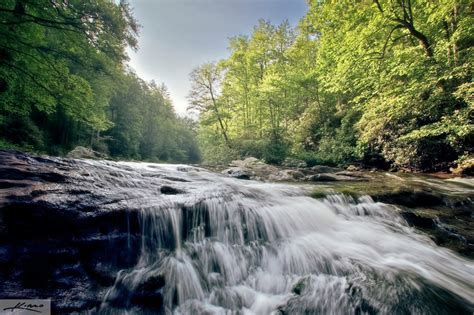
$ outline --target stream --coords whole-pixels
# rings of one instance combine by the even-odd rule
[[[0,250],[16,264],[2,261],[0,292],[11,299],[27,294],[42,298],[59,298],[56,308],[62,313],[115,314],[470,314],[474,311],[474,261],[447,248],[436,245],[428,235],[409,225],[396,206],[375,201],[366,194],[358,197],[337,193],[317,198],[309,197],[315,185],[272,183],[234,179],[193,166],[30,157],[26,155],[3,153],[1,197],[3,201]],[[41,254],[52,256],[46,263],[52,269],[45,279],[47,286],[40,282],[27,285],[22,271],[41,268]],[[17,263],[22,252],[19,248],[29,248],[29,259],[39,262],[27,268]],[[450,180],[449,184],[472,192],[472,182]],[[33,219],[43,223],[44,227],[28,223]]]

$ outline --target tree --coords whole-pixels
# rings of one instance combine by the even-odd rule
[[[374,166],[431,170],[445,169],[458,158],[471,154],[474,144],[474,114],[472,104],[472,85],[474,17],[472,3],[466,0],[426,1],[396,0],[331,1],[310,0],[308,12],[294,31],[285,22],[277,27],[261,19],[250,36],[234,37],[230,42],[231,56],[219,63],[225,71],[221,81],[222,93],[215,99],[226,119],[226,133],[232,137],[232,145],[242,157],[249,154],[278,163],[288,153],[312,163],[342,164],[358,161]],[[214,125],[202,114],[200,120],[201,137],[206,149],[213,144],[210,130]],[[275,152],[282,156],[275,159]]]
[[[190,78],[192,83],[192,87],[188,97],[190,101],[191,105],[188,109],[193,109],[198,111],[201,113],[211,113],[215,115],[226,144],[230,148],[232,147],[227,132],[226,123],[222,114],[221,106],[223,105],[218,102],[219,92],[219,87],[221,76],[219,67],[211,63],[207,63],[191,71]]]

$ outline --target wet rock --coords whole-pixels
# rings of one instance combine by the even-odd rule
[[[307,286],[307,280],[308,279],[304,278],[300,280],[293,286],[292,290],[292,294],[293,293],[297,295],[301,295]]]
[[[305,177],[306,182],[307,181],[318,182],[322,182],[343,181],[363,181],[368,180],[367,178],[363,177],[359,177],[343,175],[334,174],[326,173],[322,173],[320,174],[310,175]]]
[[[335,175],[345,176],[350,177],[357,178],[363,180],[368,180],[372,178],[372,177],[362,172],[356,171],[346,171],[348,170],[344,171],[336,172]]]
[[[241,179],[246,179],[246,180],[250,179],[255,175],[251,170],[241,167],[232,167],[222,171],[222,173],[234,178]]]
[[[436,225],[433,219],[422,216],[419,215],[414,212],[409,211],[405,211],[401,213],[404,218],[408,223],[410,225],[423,228],[432,228]]]
[[[183,193],[183,191],[179,189],[170,186],[166,186],[166,185],[160,188],[161,193],[169,195],[174,195]]]
[[[400,205],[409,207],[430,206],[443,205],[444,201],[442,197],[434,193],[427,191],[422,190],[406,189],[401,189],[392,191],[382,192],[372,195],[374,200],[392,204]]]
[[[54,313],[83,312],[99,306],[106,291],[114,282],[119,270],[129,268],[135,265],[140,254],[141,239],[141,231],[139,223],[140,202],[134,202],[140,195],[134,196],[132,191],[119,188],[131,186],[129,180],[126,176],[117,176],[104,170],[100,181],[92,176],[87,176],[87,165],[76,160],[60,159],[49,157],[34,157],[15,151],[0,151],[0,194],[0,291],[3,298],[52,297]],[[156,196],[160,195],[161,191],[156,191]],[[145,185],[155,184],[156,180]],[[164,185],[158,181],[159,187]]]
[[[160,275],[154,275],[139,284],[132,293],[131,299],[131,303],[145,306],[151,308],[160,309],[162,305],[163,299],[161,291],[165,284],[164,277]]]

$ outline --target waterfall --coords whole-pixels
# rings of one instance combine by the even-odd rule
[[[141,174],[140,178],[124,175],[124,192],[141,180],[151,186],[155,175],[173,180],[173,193],[160,193],[150,196],[145,189],[141,197],[140,224],[142,235],[140,259],[133,269],[122,270],[104,298],[101,311],[107,312],[116,298],[124,299],[148,279],[161,279],[160,291],[165,314],[389,314],[472,313],[474,297],[474,262],[447,249],[436,246],[427,236],[409,227],[399,214],[396,207],[374,201],[368,196],[356,199],[336,194],[320,199],[308,198],[309,186],[264,183],[231,179],[195,167],[124,162],[101,166],[109,168],[119,167]]]

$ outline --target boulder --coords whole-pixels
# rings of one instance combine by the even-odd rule
[[[234,167],[253,167],[259,165],[264,165],[266,164],[262,161],[254,157],[248,157],[243,160],[235,160],[230,163],[229,166]]]
[[[344,171],[340,168],[333,167],[321,165],[317,165],[312,167],[309,169],[315,173],[334,173],[342,171]]]
[[[243,179],[247,179],[268,180],[272,175],[276,175],[280,170],[275,166],[264,163],[264,162],[253,157],[249,157],[243,160],[235,160],[230,163],[230,168],[225,169],[222,173],[235,178]]]
[[[82,159],[102,159],[108,157],[104,154],[82,146],[78,146],[75,148],[67,154],[68,159],[69,158]]]
[[[307,181],[320,182],[341,181],[363,181],[367,180],[367,178],[355,177],[350,176],[333,174],[327,173],[322,173],[320,174],[310,175],[305,177],[306,182]]]
[[[303,179],[305,176],[303,172],[296,170],[282,170],[274,174],[269,175],[269,180],[274,181],[295,181]]]
[[[222,173],[234,178],[241,179],[246,179],[246,180],[250,179],[255,175],[251,170],[241,167],[232,167],[222,171]]]
[[[285,167],[299,168],[303,168],[307,167],[307,163],[304,161],[299,159],[287,158],[280,164]]]
[[[349,171],[345,170],[347,171],[343,171],[335,173],[335,175],[343,176],[348,177],[356,178],[362,180],[368,180],[372,177],[370,176],[358,171]]]
[[[346,170],[351,172],[356,171],[360,171],[361,169],[361,168],[355,165],[350,165],[346,167]]]

